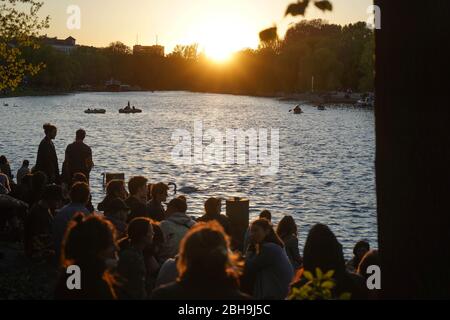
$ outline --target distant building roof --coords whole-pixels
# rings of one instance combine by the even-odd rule
[[[149,46],[135,45],[133,48],[133,54],[136,55],[149,55],[164,56],[164,46],[156,45]]]
[[[57,39],[57,37],[53,37],[51,38],[46,36],[44,37],[43,38],[43,42],[48,45],[55,46],[75,46],[76,42],[76,39],[70,36],[68,38],[64,39]]]

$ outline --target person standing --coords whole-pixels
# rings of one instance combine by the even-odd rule
[[[18,170],[16,180],[17,178],[17,185],[21,185],[23,177],[28,174],[30,174],[29,163],[29,161],[28,160],[24,160],[21,168]]]
[[[48,183],[53,183],[60,184],[60,175],[59,171],[58,160],[55,147],[52,140],[54,140],[57,134],[57,127],[48,123],[43,125],[45,135],[44,139],[40,143],[37,155],[36,163],[34,171],[41,171],[46,174],[48,179]]]
[[[83,142],[86,136],[86,130],[80,129],[76,131],[76,137],[75,141],[67,146],[65,153],[65,168],[67,171],[67,177],[64,178],[70,182],[74,174],[80,172],[84,174],[89,182],[89,178],[90,172],[94,164],[92,158],[92,151],[90,147]]]
[[[215,220],[222,226],[226,234],[230,235],[231,231],[231,225],[229,219],[226,215],[221,214],[221,199],[212,197],[207,199],[204,205],[205,214],[197,219],[197,222],[207,222]]]

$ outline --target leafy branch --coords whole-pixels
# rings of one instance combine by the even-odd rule
[[[35,75],[46,66],[42,63],[38,63],[34,64],[27,61],[23,56],[23,52],[27,47],[35,50],[39,48],[39,44],[37,40],[41,31],[49,27],[50,18],[48,16],[42,19],[38,15],[39,10],[43,7],[43,3],[35,0],[0,0],[0,92],[9,90],[14,91],[23,81],[26,76],[31,76]]]
[[[313,1],[307,0],[299,0],[295,3],[291,3],[286,9],[285,16],[291,15],[292,16],[297,16],[301,15],[304,16],[307,8],[312,1],[315,6],[319,9],[323,11],[332,11],[333,7],[331,2],[326,0]],[[264,30],[259,33],[260,41],[263,43],[268,43],[276,41],[278,38],[277,31],[277,27],[275,26]]]
[[[316,277],[310,272],[305,270],[303,273],[304,278],[309,281],[307,283],[299,288],[293,288],[292,292],[289,298],[291,300],[325,300],[336,299],[333,293],[333,289],[335,288],[336,284],[333,278],[334,270],[331,270],[325,273],[324,273],[318,268],[316,268]],[[337,298],[340,300],[349,300],[352,294],[348,293],[343,293]]]

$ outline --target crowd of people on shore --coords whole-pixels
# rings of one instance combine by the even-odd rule
[[[233,236],[233,226],[228,217],[221,213],[222,202],[221,198],[209,197],[204,204],[205,214],[196,219],[189,215],[189,199],[184,196],[177,196],[168,201],[168,186],[163,182],[151,183],[143,176],[132,176],[126,184],[124,180],[112,180],[107,184],[105,198],[95,208],[90,195],[89,174],[94,165],[91,148],[84,143],[86,132],[81,129],[76,132],[76,140],[67,147],[61,173],[53,140],[58,132],[52,124],[44,124],[45,136],[39,146],[35,165],[32,169],[26,159],[19,170],[15,182],[6,156],[0,156],[0,233],[8,233],[11,241],[21,241],[25,254],[30,261],[43,261],[60,270],[54,295],[56,299],[143,299],[166,300],[199,299],[228,300],[249,299],[280,300],[296,298],[293,292],[311,284],[309,274],[317,274],[317,268],[324,273],[333,270],[333,285],[329,287],[334,299],[345,293],[353,299],[376,299],[379,291],[367,289],[367,265],[379,265],[378,250],[371,250],[368,241],[359,241],[355,246],[353,259],[345,261],[342,246],[330,228],[322,224],[316,224],[309,231],[302,255],[299,249],[297,225],[292,216],[285,215],[274,228],[271,211],[263,210],[250,225],[240,246],[236,246]],[[68,274],[66,270],[74,264],[82,270],[81,290],[67,287]]]

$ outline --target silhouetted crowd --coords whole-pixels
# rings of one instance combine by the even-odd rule
[[[59,277],[54,293],[56,299],[144,299],[167,300],[198,299],[222,300],[253,299],[340,299],[344,296],[353,299],[377,299],[379,290],[369,290],[366,284],[368,277],[368,266],[379,265],[378,251],[370,249],[368,241],[360,241],[355,245],[352,260],[345,262],[342,246],[327,225],[316,224],[309,231],[302,254],[300,255],[297,226],[292,216],[284,216],[274,228],[269,210],[262,210],[258,218],[251,222],[240,246],[233,238],[233,226],[227,216],[221,213],[222,199],[213,197],[204,202],[205,215],[195,219],[189,215],[189,199],[183,196],[174,197],[168,202],[168,185],[162,182],[151,183],[143,176],[130,177],[126,187],[124,180],[108,181],[105,198],[95,208],[92,203],[89,184],[89,174],[94,165],[91,148],[84,143],[86,132],[81,129],[77,131],[75,141],[67,147],[61,173],[53,141],[58,131],[52,124],[44,124],[45,137],[40,144],[35,165],[31,170],[26,159],[17,173],[15,182],[6,156],[0,156],[0,233],[8,235],[8,241],[22,242],[26,257],[32,261],[40,261],[59,269]],[[68,284],[71,273],[66,271],[73,264],[81,269],[81,289],[71,288]]]

